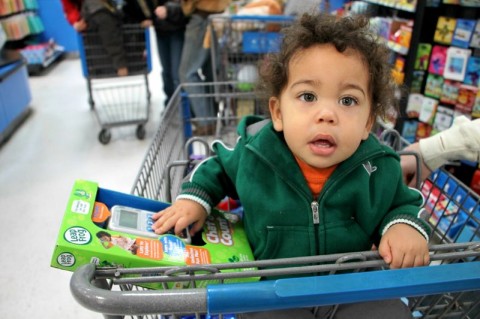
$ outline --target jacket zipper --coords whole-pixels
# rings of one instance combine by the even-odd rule
[[[313,201],[311,204],[312,213],[313,221],[314,225],[318,225],[320,221],[319,214],[319,205],[317,201]]]

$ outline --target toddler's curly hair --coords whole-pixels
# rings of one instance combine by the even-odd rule
[[[260,79],[258,84],[261,92],[265,93],[265,97],[272,96],[279,97],[288,82],[288,69],[291,58],[300,51],[319,44],[332,44],[341,54],[348,49],[358,54],[364,62],[369,72],[369,92],[372,103],[371,117],[375,118],[379,116],[384,118],[392,107],[396,110],[398,108],[395,96],[396,85],[391,74],[391,67],[388,61],[390,53],[389,49],[379,41],[370,28],[369,20],[366,16],[357,15],[340,18],[322,13],[306,13],[290,26],[282,29],[283,38],[279,53],[268,54],[259,66]]]

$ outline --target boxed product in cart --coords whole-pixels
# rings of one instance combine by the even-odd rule
[[[187,239],[172,234],[156,235],[148,231],[143,234],[140,225],[143,219],[136,212],[156,212],[165,208],[170,204],[101,188],[94,181],[77,180],[72,190],[60,229],[51,262],[52,267],[73,271],[81,265],[93,262],[99,266],[108,266],[128,268],[137,267],[202,265],[234,262],[253,261],[253,255],[244,231],[241,221],[233,222],[229,221],[223,212],[214,210],[208,218],[201,233]],[[144,221],[145,228],[149,228],[152,222],[147,216]],[[112,221],[119,213],[116,223]],[[240,271],[234,268],[230,271]],[[135,228],[134,232],[128,229]],[[246,281],[238,279],[234,281]]]

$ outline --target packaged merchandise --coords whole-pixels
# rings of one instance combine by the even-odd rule
[[[428,74],[424,93],[428,96],[436,99],[440,99],[442,92],[444,79],[442,76],[434,74]]]
[[[447,53],[448,47],[444,46],[436,45],[434,45],[432,49],[428,71],[433,74],[443,75],[444,70],[447,58]]]
[[[443,74],[444,78],[447,79],[463,82],[466,74],[467,64],[469,58],[471,54],[471,50],[454,47],[449,47],[447,50],[447,54],[445,66]]]
[[[415,70],[421,70],[426,71],[428,68],[430,56],[432,49],[432,45],[429,43],[419,43],[416,57],[414,67]]]
[[[446,79],[445,81],[444,79],[442,93],[440,98],[440,102],[450,104],[455,104],[457,101],[459,88],[461,84],[460,82]]]
[[[437,21],[437,23],[434,35],[434,41],[441,44],[445,44],[450,45],[452,41],[454,33],[456,26],[456,19],[450,17],[440,16]]]
[[[424,96],[423,100],[422,101],[422,105],[419,116],[419,121],[423,122],[432,126],[436,111],[438,104],[438,100],[428,97]]]
[[[474,29],[470,43],[470,47],[479,48],[480,48],[480,20],[477,20],[476,23],[475,29]]]
[[[203,230],[191,238],[191,242],[186,242],[182,238],[170,233],[161,235],[145,236],[130,231],[126,232],[127,228],[140,229],[142,224],[148,228],[151,224],[150,219],[142,219],[137,215],[133,214],[135,210],[157,212],[169,206],[169,204],[101,188],[94,182],[82,180],[77,180],[74,185],[66,208],[51,261],[51,266],[64,270],[73,271],[81,265],[88,263],[94,263],[101,266],[129,268],[136,267],[171,266],[201,265],[208,264],[253,261],[253,255],[244,231],[242,222],[237,219],[235,223],[229,218],[228,213],[217,210],[213,210],[205,223]],[[130,208],[121,214],[116,227],[110,227],[113,209],[117,205]],[[206,281],[196,283],[198,287],[206,285]],[[178,283],[182,288],[190,283]],[[157,288],[154,284],[148,288]],[[243,281],[237,278],[232,281]],[[227,271],[240,271],[233,269]],[[120,232],[121,227],[125,228]]]
[[[433,125],[433,130],[436,132],[442,131],[449,128],[452,125],[453,121],[453,117],[454,113],[453,108],[447,106],[441,105],[440,104],[437,108]]]
[[[476,22],[475,20],[467,19],[457,19],[456,27],[453,36],[452,40],[451,45],[463,48],[468,48],[475,28]]]
[[[465,78],[464,79],[464,83],[468,85],[476,86],[478,87],[480,83],[480,57],[476,57],[470,56],[467,63]]]

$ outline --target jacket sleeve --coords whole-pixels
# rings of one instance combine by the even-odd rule
[[[238,199],[234,182],[243,146],[241,143],[237,143],[236,147],[233,149],[227,147],[222,143],[218,141],[213,144],[217,155],[207,158],[196,166],[185,179],[181,187],[181,191],[176,199],[187,199],[192,200],[200,204],[204,207],[209,215],[212,209],[226,196],[236,199]]]
[[[478,162],[480,159],[480,119],[471,121],[464,116],[459,116],[454,121],[452,127],[433,136],[420,140],[419,144],[423,159],[426,165],[432,170],[434,170],[448,162],[461,159]]]
[[[61,0],[65,17],[70,24],[72,25],[80,20],[81,20],[80,9],[80,3],[79,1],[71,0]]]

